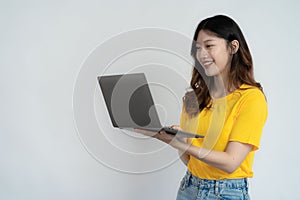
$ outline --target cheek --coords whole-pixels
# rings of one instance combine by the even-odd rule
[[[196,58],[199,63],[200,61],[200,52],[198,50],[196,53]]]
[[[215,51],[212,55],[213,59],[214,57],[215,62],[220,64],[221,65],[225,65],[229,62],[231,57],[230,57],[229,53],[225,50],[217,50],[219,51]]]

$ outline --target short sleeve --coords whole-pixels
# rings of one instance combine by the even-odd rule
[[[257,89],[250,89],[251,91],[246,93],[241,102],[237,112],[235,116],[233,128],[230,134],[229,141],[235,141],[239,142],[253,145],[253,150],[257,150],[259,147],[261,137],[264,125],[266,121],[268,113],[267,103],[265,97],[261,91]]]

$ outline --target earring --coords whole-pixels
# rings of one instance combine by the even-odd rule
[[[200,84],[200,81],[199,81],[194,84],[195,88],[199,88]]]

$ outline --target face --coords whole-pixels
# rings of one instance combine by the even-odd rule
[[[204,69],[207,76],[216,76],[220,75],[225,76],[227,75],[230,68],[232,56],[228,47],[226,40],[215,36],[213,34],[209,34],[209,32],[201,30],[198,35],[198,37],[196,43],[196,47],[197,51],[196,55],[197,59],[200,63]]]

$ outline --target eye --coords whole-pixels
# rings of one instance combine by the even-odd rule
[[[208,44],[210,45],[206,45],[206,49],[207,47],[208,49],[213,47],[215,45]]]

